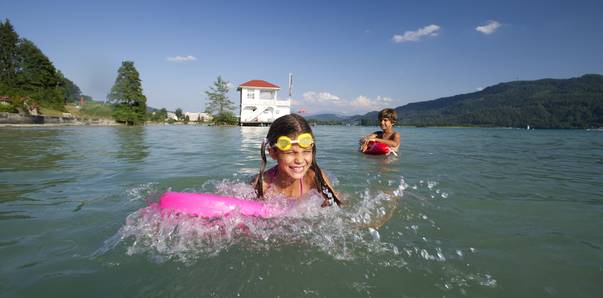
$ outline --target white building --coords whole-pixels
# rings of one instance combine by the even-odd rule
[[[167,115],[167,119],[171,119],[177,121],[178,121],[178,118],[174,112],[169,112],[168,110]]]
[[[195,122],[199,121],[204,122],[208,122],[212,120],[213,118],[212,116],[206,113],[198,112],[185,112],[184,115],[184,117],[188,117],[189,119],[189,121]]]
[[[279,100],[277,94],[280,87],[271,83],[261,80],[251,80],[240,85],[237,90],[240,91],[240,125],[267,125],[271,123],[276,119],[284,115],[290,114],[290,99]]]

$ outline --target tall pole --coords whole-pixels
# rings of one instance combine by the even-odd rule
[[[292,92],[292,85],[293,85],[292,81],[292,77],[293,77],[292,73],[289,73],[289,77],[288,84],[289,88],[288,93],[288,99],[291,100]]]

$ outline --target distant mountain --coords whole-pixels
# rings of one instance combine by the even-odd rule
[[[304,116],[305,119],[312,122],[320,122],[339,121],[345,121],[349,119],[350,117],[342,115],[332,114],[318,114],[314,115]]]
[[[589,74],[578,78],[564,79],[546,79],[531,81],[517,81],[498,84],[476,92],[409,104],[396,108],[400,125],[421,126],[475,126],[498,127],[524,127],[529,126],[537,128],[596,128],[603,127],[603,75]],[[372,112],[360,117],[360,121],[364,123],[376,123],[377,112]]]

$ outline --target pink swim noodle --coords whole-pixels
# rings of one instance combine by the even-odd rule
[[[172,210],[178,213],[193,215],[209,218],[223,217],[233,212],[237,212],[246,216],[253,216],[267,218],[278,216],[285,212],[283,209],[276,206],[271,206],[261,201],[246,200],[238,198],[221,196],[213,194],[201,193],[173,192],[166,192],[159,198],[159,207],[164,210]]]

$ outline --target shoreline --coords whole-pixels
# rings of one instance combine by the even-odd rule
[[[0,123],[0,128],[4,128],[9,127],[19,128],[28,127],[28,128],[35,127],[56,127],[77,126],[125,126],[125,125],[117,123],[45,123],[37,124],[15,123]]]

